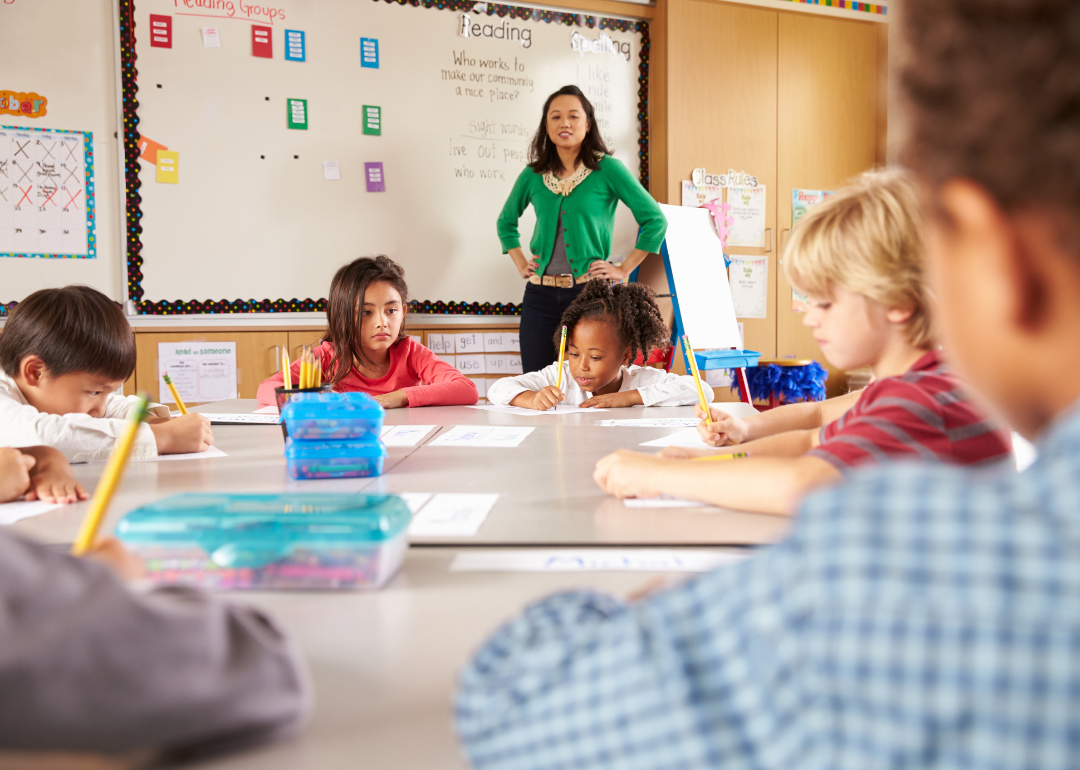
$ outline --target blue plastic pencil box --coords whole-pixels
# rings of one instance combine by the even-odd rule
[[[358,392],[337,393],[327,392],[323,393],[302,393],[292,396],[284,406],[282,418],[286,425],[289,438],[301,440],[364,440],[377,441],[381,432],[385,412],[382,406],[367,394]]]
[[[407,528],[412,514],[400,496],[346,493],[223,494],[187,493],[171,496],[128,513],[117,525],[116,536],[146,563],[148,579],[157,584],[184,584],[209,589],[368,589],[382,587],[399,569],[408,547]]]
[[[387,452],[377,437],[372,440],[295,440],[291,437],[286,440],[285,453],[289,475],[295,479],[327,479],[377,476],[381,474]]]

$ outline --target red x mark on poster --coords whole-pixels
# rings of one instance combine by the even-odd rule
[[[23,194],[19,201],[15,204],[16,207],[20,206],[23,200],[26,200],[29,204],[29,194],[33,187],[32,185],[24,190],[20,187],[16,186]]]
[[[263,26],[252,25],[252,55],[257,57],[268,58],[272,58],[272,28]]]
[[[69,199],[68,203],[64,204],[64,211],[68,210],[69,206],[73,204],[76,208],[80,208],[75,201],[75,197],[81,193],[81,188],[78,189],[74,194],[65,188],[65,192],[69,193]]]
[[[46,204],[51,202],[54,206],[58,205],[52,199],[53,197],[60,188],[58,187],[54,187],[52,193],[49,194],[42,206]]]

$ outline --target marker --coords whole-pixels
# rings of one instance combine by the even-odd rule
[[[691,375],[694,380],[698,390],[701,407],[704,413],[706,425],[711,427],[711,416],[708,404],[702,387],[699,373],[695,359],[688,339],[688,335],[683,335],[682,339],[684,356],[691,370]]]
[[[139,398],[134,407],[126,430],[109,457],[107,465],[97,486],[72,547],[72,555],[81,556],[92,547],[102,520],[126,466],[138,429],[147,415],[148,407],[148,400],[145,394],[140,393]]]
[[[180,412],[184,415],[188,414],[188,411],[183,401],[179,395],[168,373],[163,371],[162,377],[177,405]]]
[[[740,453],[722,454],[706,456],[702,456],[690,458],[693,461],[719,461],[749,458],[749,453],[742,452]]]

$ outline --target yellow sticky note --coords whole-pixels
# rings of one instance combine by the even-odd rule
[[[156,181],[159,183],[166,183],[177,184],[179,180],[178,175],[178,167],[179,155],[178,151],[159,150],[157,153],[157,166]]]

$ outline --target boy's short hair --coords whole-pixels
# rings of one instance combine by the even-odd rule
[[[899,77],[905,110],[905,162],[932,191],[949,179],[968,179],[982,187],[1007,212],[1014,213],[1033,206],[1055,213],[1063,248],[1080,255],[1080,3],[1075,0],[906,0],[901,9],[903,42]]]
[[[86,286],[73,285],[61,288],[39,290],[29,295],[12,310],[0,336],[0,366],[7,375],[16,377],[22,359],[28,355],[37,355],[43,362],[50,376],[58,377],[71,372],[85,372],[114,380],[126,380],[134,370],[136,361],[136,347],[133,331],[119,306],[99,291]]]
[[[784,269],[790,283],[804,293],[819,297],[831,297],[835,285],[863,295],[884,306],[911,309],[913,314],[903,325],[905,337],[916,348],[929,349],[934,343],[925,275],[923,228],[918,191],[913,178],[905,172],[895,169],[865,173],[809,211],[794,227],[783,254]]]

